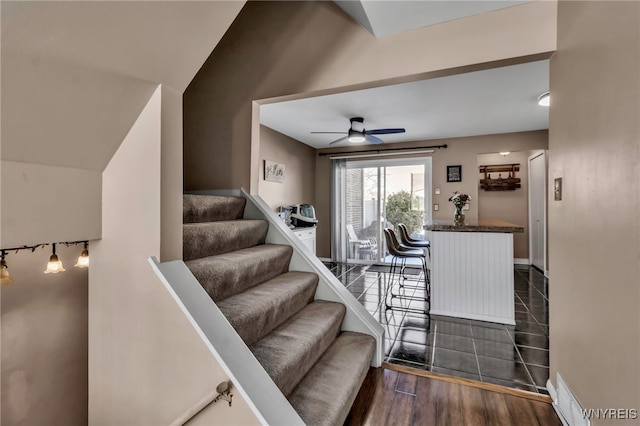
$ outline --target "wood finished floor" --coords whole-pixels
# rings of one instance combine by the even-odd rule
[[[550,403],[441,380],[406,373],[383,368],[371,368],[344,425],[385,425],[456,426],[463,425],[476,426],[513,425],[539,426],[562,425]]]

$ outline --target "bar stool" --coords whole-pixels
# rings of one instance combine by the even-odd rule
[[[411,238],[405,225],[401,223],[398,226],[401,240],[403,244],[409,247],[418,248],[426,248],[430,253],[430,241],[426,240],[419,240]]]
[[[428,314],[428,309],[421,309],[406,307],[393,306],[392,303],[394,298],[409,300],[418,300],[430,303],[430,286],[427,278],[428,274],[425,251],[421,249],[414,249],[404,246],[399,243],[395,234],[392,229],[385,229],[384,231],[388,249],[392,257],[391,265],[387,290],[385,297],[385,304],[387,309],[395,309],[413,312],[419,312]],[[407,279],[403,273],[406,266],[406,261],[410,258],[416,258],[421,260],[424,277],[424,287],[418,286],[407,286],[399,282],[400,287],[405,288],[425,289],[425,298],[417,298],[400,294],[395,294],[393,290],[393,279],[400,262],[400,270],[398,275],[403,277],[403,279]],[[387,300],[389,295],[392,300]]]
[[[430,253],[430,241],[426,240],[420,240],[412,238],[410,236],[406,226],[401,223],[397,225],[399,230],[400,238],[403,245],[410,248],[416,248],[425,249],[430,261],[431,260]],[[426,276],[427,280],[430,281],[430,276]],[[429,268],[426,270],[430,272]]]

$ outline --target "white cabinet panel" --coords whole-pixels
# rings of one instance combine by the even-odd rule
[[[509,233],[453,232],[431,232],[432,278],[431,314],[451,316],[508,324],[515,324],[514,314],[513,235]]]
[[[293,230],[293,233],[302,241],[305,246],[307,246],[314,255],[316,254],[316,227],[310,228],[297,228]]]

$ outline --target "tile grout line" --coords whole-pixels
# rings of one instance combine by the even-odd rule
[[[469,324],[471,334],[471,338],[474,350],[474,353],[480,381],[483,381],[483,379],[479,363],[479,360],[475,343],[475,338],[473,332],[473,327]]]
[[[534,307],[537,313],[541,309],[544,316],[544,309],[548,309],[548,298],[544,296],[543,291],[548,288],[546,277],[541,283],[538,277],[539,271],[533,271],[528,275],[521,271],[517,271],[518,277],[527,288],[521,289],[519,294],[516,290],[514,302],[520,314],[527,314],[526,320],[516,324],[524,323],[526,331],[512,330],[504,326],[499,329],[506,330],[510,338],[511,346],[515,348],[518,355],[512,362],[522,362],[529,382],[526,386],[533,386],[538,393],[544,393],[545,388],[537,385],[533,379],[532,368],[550,368],[544,363],[525,363],[520,348],[524,350],[530,349],[550,352],[546,343],[547,348],[541,348],[527,343],[520,346],[515,343],[515,334],[527,336],[543,339],[548,343],[548,324],[543,325],[533,313]],[[350,280],[345,286],[349,289],[359,280],[364,280],[356,287],[363,286],[362,292],[358,298],[361,303],[365,303],[365,297],[371,292],[379,292],[381,286],[383,293],[386,286],[385,273],[381,272],[376,275],[365,273],[369,270],[366,266],[350,265],[341,265],[348,268],[336,278],[341,278],[343,283],[349,275],[354,275],[359,272],[358,276]],[[398,342],[403,343],[401,333],[396,333],[392,339],[385,339],[391,346],[389,350],[389,355],[385,356],[385,361],[395,360],[400,364],[409,364],[417,368],[429,368],[432,372],[435,367],[435,351],[440,343],[438,337],[443,331],[442,327],[438,327],[438,323],[436,320],[434,325],[431,355],[432,357],[430,363],[421,363],[394,357],[391,350]],[[387,310],[382,306],[385,306],[383,294],[377,294],[378,298],[373,315],[377,318],[380,323],[385,323],[387,332],[400,330],[408,318],[414,317],[407,312],[396,312],[392,310],[390,318]],[[484,378],[480,369],[478,352],[476,340],[481,341],[480,337],[476,338],[471,327],[471,336],[479,379],[484,382],[488,377]],[[413,289],[404,289],[408,296],[415,296],[418,290]],[[528,324],[535,324],[541,329],[537,332],[532,332]],[[342,270],[339,266],[329,270],[334,275]],[[371,299],[367,299],[367,303],[374,303],[377,295],[372,294]],[[530,291],[532,286],[535,292],[526,294],[526,289]],[[418,276],[418,280],[425,275],[421,271]],[[537,304],[540,297],[541,307]],[[528,303],[525,303],[523,298],[527,298]],[[429,326],[426,332],[431,331]],[[529,280],[530,275],[535,275]],[[529,303],[534,304],[530,308]],[[417,328],[410,325],[409,328]],[[424,330],[424,326],[418,328]],[[477,326],[483,327],[482,323]],[[370,279],[371,283],[367,285]],[[445,329],[444,333],[448,335]],[[536,285],[533,284],[535,279]]]
[[[533,287],[534,290],[540,294],[547,303],[547,305],[549,301],[547,297],[536,287],[532,284],[531,279],[530,281],[528,277],[525,277],[525,279],[529,285],[529,287]],[[535,268],[531,268],[535,271],[533,272],[542,275],[543,279],[543,280],[547,278]]]
[[[436,345],[437,333],[438,323],[436,320],[433,335],[433,341],[432,356],[431,360],[430,367],[429,366],[430,371],[433,371],[434,362],[435,358],[435,353]]]
[[[537,384],[534,381],[530,371],[529,372],[528,364],[524,362],[518,346],[515,342],[514,336],[507,330],[510,338],[514,346],[531,382],[535,388],[539,393]],[[534,314],[530,310],[528,305],[523,302],[519,295],[515,292],[516,296],[525,309],[527,314],[533,317],[536,323],[542,329],[540,330],[544,332],[544,330]],[[523,274],[521,274],[527,283],[529,288],[533,287],[536,292],[541,295],[544,300],[546,305],[548,306],[549,301],[547,297],[534,286],[529,278]],[[524,332],[519,332],[531,335],[537,335],[542,336],[546,338],[548,343],[548,332],[543,334],[539,334]],[[540,273],[534,269],[535,273]],[[546,368],[550,368],[547,365]],[[514,334],[515,336],[515,329]]]
[[[524,367],[528,377],[530,379],[530,383],[536,390],[537,392],[537,386],[528,368],[526,363],[525,363],[512,335],[511,334],[507,328],[507,333],[510,338],[518,356],[520,360],[520,361]]]
[[[524,306],[526,310],[528,315],[534,318],[535,323],[540,327],[547,339],[548,339],[548,330],[546,333],[545,330],[541,327],[544,327],[539,322],[536,317],[531,311],[527,305],[522,300],[516,291],[515,294],[518,299]],[[527,279],[527,282],[531,288],[532,285],[531,282]],[[538,291],[534,286],[533,288],[537,291]],[[548,305],[548,301],[546,298],[547,302],[547,306]],[[531,333],[529,334],[533,334],[535,333]]]

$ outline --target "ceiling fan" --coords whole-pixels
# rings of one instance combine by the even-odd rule
[[[353,143],[361,143],[367,141],[375,144],[379,144],[383,143],[383,140],[373,135],[403,133],[407,130],[403,128],[391,128],[368,130],[364,129],[364,119],[361,117],[354,117],[350,119],[351,126],[348,132],[309,132],[313,134],[344,134],[348,135],[330,142],[329,146],[346,140]]]

